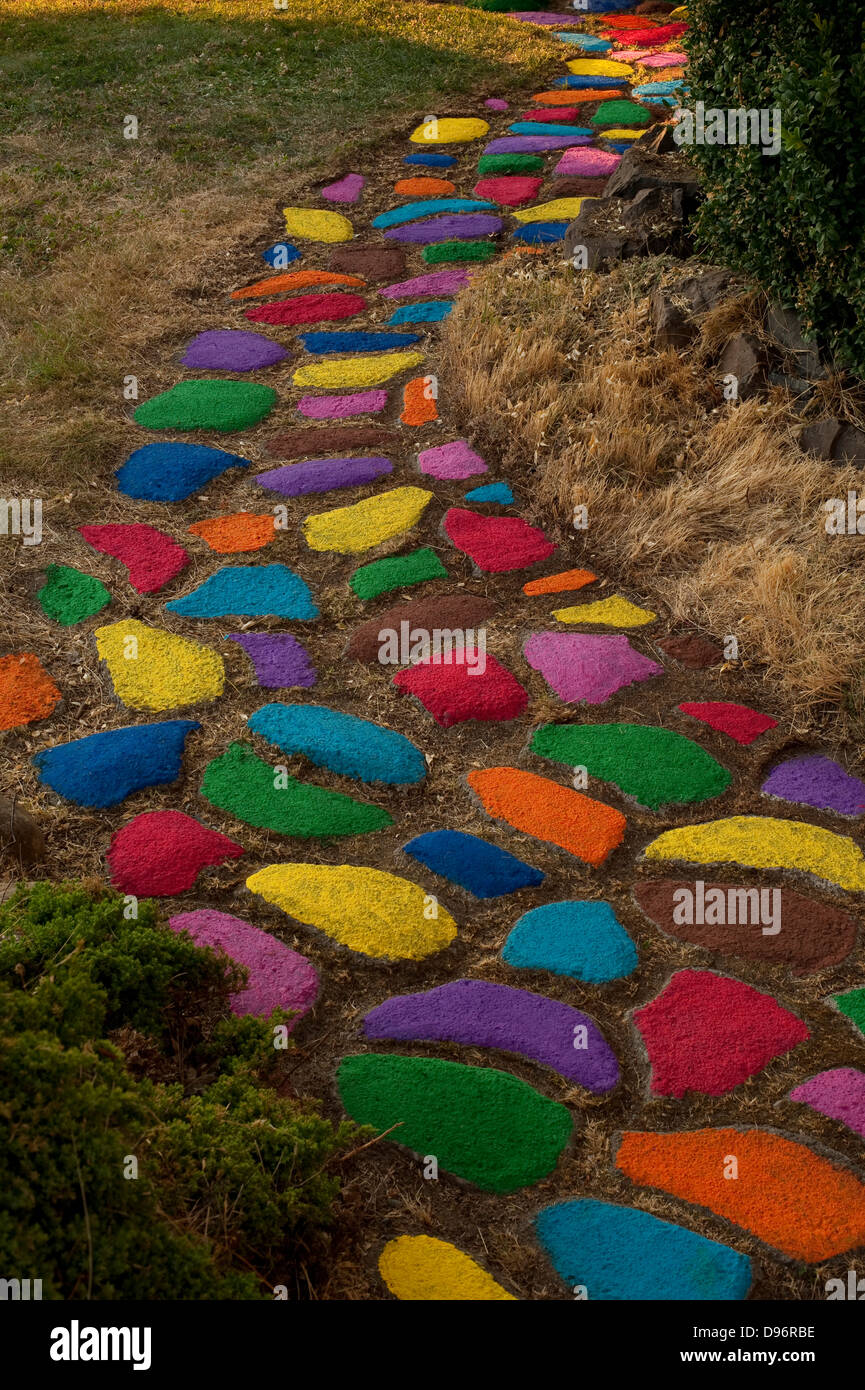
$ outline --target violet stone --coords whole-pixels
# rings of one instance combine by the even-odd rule
[[[383,233],[385,238],[416,244],[432,244],[458,238],[472,238],[495,234],[502,230],[503,223],[499,217],[489,214],[449,214],[391,229]]]
[[[293,635],[286,633],[247,633],[228,634],[226,640],[232,640],[242,647],[252,662],[258,684],[265,689],[309,688],[315,685],[318,673],[311,664],[305,648]]]
[[[579,135],[563,136],[512,136],[496,138],[486,146],[483,152],[484,156],[499,153],[536,153],[579,146],[586,146],[591,143],[592,137]]]
[[[602,704],[619,690],[631,684],[663,674],[664,668],[635,650],[626,634],[594,635],[548,632],[534,634],[527,639],[523,649],[526,662],[541,674],[549,687],[566,703]]]
[[[199,334],[189,343],[181,360],[183,365],[193,368],[245,372],[272,365],[288,357],[287,350],[278,343],[260,334],[239,330],[208,330]]]
[[[381,288],[379,292],[383,297],[397,299],[446,294],[452,294],[467,285],[470,277],[469,271],[463,267],[457,269],[434,272],[416,277]]]
[[[362,457],[358,458],[334,458],[309,460],[300,463],[287,465],[256,475],[255,480],[260,486],[285,496],[300,496],[312,493],[321,493],[337,488],[357,486],[371,482],[393,471],[393,466],[389,459],[381,457]]]
[[[785,800],[848,816],[858,816],[865,812],[865,782],[846,772],[836,761],[821,755],[812,755],[789,760],[776,767],[762,785],[763,793]]]

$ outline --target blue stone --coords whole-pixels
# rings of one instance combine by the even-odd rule
[[[298,336],[306,351],[315,354],[365,352],[381,351],[407,346],[420,340],[420,334],[392,334],[381,332],[322,331],[306,333]]]
[[[404,323],[429,322],[437,322],[445,318],[452,311],[454,300],[429,300],[420,303],[403,305],[398,308],[387,322],[388,326]]]
[[[262,258],[271,266],[278,269],[283,269],[294,261],[301,258],[301,253],[292,243],[278,242],[266,249],[262,254]]]
[[[264,566],[224,566],[209,577],[192,592],[165,605],[167,610],[191,617],[208,618],[227,616],[270,616],[308,620],[316,618],[319,611],[312,601],[309,588],[300,576],[285,565],[272,564]]]
[[[403,847],[404,852],[417,860],[432,872],[461,887],[481,899],[497,897],[542,883],[546,875],[508,852],[476,836],[459,831],[439,830],[417,836]]]
[[[584,50],[595,53],[608,52],[612,47],[612,43],[596,36],[570,31],[557,31],[554,36],[562,41],[576,44]]]
[[[247,727],[290,754],[301,753],[317,766],[367,782],[380,782],[399,785],[418,783],[426,777],[427,769],[423,753],[405,736],[370,721],[323,706],[296,704],[269,703],[256,711],[247,720]]]
[[[424,153],[418,152],[403,156],[403,162],[408,165],[431,167],[450,167],[457,163],[456,157],[442,153],[428,152]]]
[[[426,199],[410,202],[377,215],[372,221],[372,227],[383,229],[400,225],[418,218],[439,213],[455,213],[488,210],[494,208],[495,204],[487,200],[469,199],[457,197]]]
[[[185,741],[188,734],[202,726],[195,720],[172,720],[96,733],[40,752],[33,759],[43,783],[68,800],[82,806],[100,808],[112,807],[140,789],[173,782],[180,774]]]
[[[531,910],[518,919],[504,944],[501,958],[515,968],[537,969],[595,984],[626,977],[636,969],[638,962],[637,948],[607,902],[566,900],[547,904]]]
[[[584,1287],[588,1301],[677,1301],[740,1300],[746,1297],[752,1281],[751,1259],[727,1246],[644,1211],[587,1198],[559,1203],[542,1210],[533,1220],[538,1239],[557,1272],[569,1288]]]
[[[594,89],[599,90],[619,88],[625,86],[625,79],[620,77],[567,74],[567,76],[558,78],[553,81],[552,87],[574,89]]]
[[[115,473],[120,492],[135,499],[161,501],[180,501],[186,499],[229,468],[250,466],[250,460],[217,448],[181,442],[153,442],[135,450]]]
[[[670,80],[649,82],[632,88],[632,95],[641,98],[656,98],[662,96],[671,96],[677,93],[681,95],[689,92],[689,87],[680,80]]]
[[[566,221],[552,221],[548,222],[533,222],[517,229],[513,233],[514,239],[530,245],[554,243],[563,240],[570,224]]]
[[[571,125],[535,122],[516,122],[508,127],[508,131],[516,135],[587,136],[593,136],[593,129]]]
[[[498,482],[485,485],[475,488],[465,494],[465,500],[480,503],[499,503],[505,505],[514,502],[514,495],[509,485],[503,482]]]

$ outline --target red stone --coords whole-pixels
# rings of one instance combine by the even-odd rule
[[[139,897],[176,895],[192,888],[201,869],[240,857],[244,852],[243,847],[229,838],[202,825],[192,818],[178,811],[155,811],[140,814],[114,834],[106,857],[112,884],[121,891]]]
[[[520,122],[531,121],[547,124],[552,123],[579,124],[579,108],[575,106],[557,106],[553,115],[548,107],[536,108],[529,111],[519,117]]]
[[[347,293],[333,292],[297,296],[291,299],[256,306],[245,311],[245,317],[250,321],[279,325],[308,324],[343,320],[364,312],[367,306],[363,298],[358,295]]]
[[[188,562],[188,553],[183,547],[164,532],[143,523],[87,525],[78,528],[85,541],[96,550],[120,561],[128,568],[130,583],[135,590],[142,593],[154,593],[182,571]]]
[[[478,196],[504,206],[516,206],[535,201],[543,182],[543,178],[515,175],[479,179],[474,188],[474,193]]]
[[[759,736],[770,729],[777,727],[777,721],[769,716],[737,703],[725,702],[686,702],[677,706],[682,712],[706,724],[716,731],[725,733],[741,745],[749,745]]]
[[[466,664],[449,663],[441,658],[419,663],[400,672],[392,680],[400,692],[415,696],[438,723],[445,728],[467,720],[502,721],[516,718],[526,709],[528,701],[527,693],[513,675],[494,658],[487,654],[485,671],[472,674],[473,668]]]
[[[444,518],[445,533],[457,549],[463,552],[483,571],[493,573],[507,572],[526,567],[547,559],[558,547],[547,539],[543,531],[519,518],[482,515],[463,508],[451,508]]]

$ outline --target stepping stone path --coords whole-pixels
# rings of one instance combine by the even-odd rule
[[[792,757],[794,731],[746,702],[753,683],[717,640],[686,621],[655,636],[656,613],[588,569],[566,530],[517,514],[530,485],[510,476],[447,399],[453,383],[437,379],[436,337],[475,275],[496,256],[554,256],[584,198],[597,196],[627,148],[678,100],[686,22],[658,23],[597,5],[515,16],[562,33],[561,60],[532,96],[470,100],[375,150],[365,168],[335,167],[285,215],[238,285],[226,284],[194,337],[170,355],[132,415],[129,451],[66,554],[50,534],[44,569],[23,598],[25,644],[0,650],[0,730],[8,731],[10,786],[50,803],[50,828],[98,845],[109,882],[126,895],[183,897],[170,924],[246,966],[249,984],[230,1001],[238,1014],[288,1010],[300,1043],[331,1059],[345,1113],[384,1136],[397,1182],[415,1181],[419,1154],[441,1164],[429,1231],[418,1235],[402,1212],[364,1243],[378,1254],[382,1287],[399,1300],[513,1300],[523,1276],[501,1278],[495,1198],[485,1212],[490,1247],[445,1241],[469,1196],[453,1179],[491,1193],[513,1193],[564,1290],[602,1299],[744,1299],[752,1282],[745,1233],[776,1258],[817,1264],[865,1245],[865,1183],[830,1146],[865,1138],[865,1071],[855,1053],[865,1034],[865,992],[853,963],[865,864],[855,822],[865,808],[853,750],[815,748]],[[593,1155],[618,1176],[616,1204],[601,1169],[583,1163],[575,1085],[592,1089]],[[572,1140],[586,1190],[541,1198],[530,1188],[555,1174]],[[727,792],[737,814],[694,820],[696,805]],[[673,1222],[639,1209],[651,1191],[677,1202]],[[591,1019],[619,1014],[635,1010],[615,1027],[615,1054]],[[741,1127],[708,1129],[716,1095]],[[303,498],[362,487],[343,507]],[[472,907],[462,931],[437,894]],[[599,797],[579,791],[572,768],[599,779]],[[577,988],[584,1013],[554,995]],[[690,1229],[710,1213],[715,1240]],[[595,713],[613,699],[622,724]],[[738,1157],[738,1182],[724,1176],[729,1154]],[[190,593],[174,595],[191,559]],[[627,820],[611,799],[637,802]]]

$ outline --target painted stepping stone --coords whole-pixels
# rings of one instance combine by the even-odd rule
[[[564,633],[537,633],[531,635],[524,644],[523,653],[528,664],[539,672],[550,689],[567,703],[603,704],[620,690],[634,683],[663,675],[663,668],[632,647],[626,635],[600,636]]]
[[[260,759],[248,745],[233,741],[221,756],[207,763],[200,794],[212,804],[250,825],[300,839],[337,837],[374,832],[394,823],[393,818],[384,809],[300,780]]]
[[[251,1015],[268,1019],[276,1008],[295,1014],[286,1025],[290,1032],[315,1003],[319,990],[319,978],[315,969],[307,959],[268,933],[233,915],[209,909],[198,909],[191,912],[174,915],[168,919],[168,925],[176,932],[187,932],[197,945],[221,952],[248,970],[247,984],[243,989],[229,996],[231,1011],[238,1016]]]
[[[241,646],[252,662],[257,682],[263,688],[271,689],[299,687],[308,689],[316,684],[317,674],[304,647],[293,635],[286,633],[238,633],[227,635],[226,640],[231,640]]]
[[[271,438],[265,446],[271,455],[281,458],[306,458],[333,453],[346,454],[349,450],[372,446],[381,451],[398,448],[402,442],[399,432],[387,429],[376,423],[364,423],[352,425],[302,426],[287,430]],[[341,400],[346,398],[337,397],[332,399]]]
[[[554,168],[554,175],[561,176],[603,177],[611,175],[621,161],[621,155],[599,149],[588,149],[583,148],[567,150]]]
[[[846,816],[861,816],[865,810],[865,782],[849,773],[833,760],[821,755],[811,755],[788,760],[776,766],[762,785],[761,790],[765,795]]]
[[[573,1123],[569,1110],[508,1073],[490,1067],[473,1067],[437,1059],[372,1053],[343,1059],[338,1069],[337,1082],[344,1109],[357,1124],[370,1124],[380,1133],[392,1129],[387,1138],[416,1153],[435,1154],[441,1169],[469,1181],[482,1190],[503,1193],[519,1190],[551,1174],[571,1136]]]
[[[195,379],[181,382],[138,406],[133,416],[136,423],[151,429],[210,429],[225,432],[252,427],[268,416],[276,403],[277,393],[273,388],[253,382]]]
[[[311,285],[326,284],[337,284],[356,287],[363,286],[364,281],[362,277],[321,270],[306,270],[283,273],[260,280],[254,283],[231,292],[230,299],[236,300],[291,292]]]
[[[764,733],[777,726],[777,720],[743,705],[727,702],[686,702],[678,705],[678,709],[689,716],[707,725],[717,732],[725,733],[741,745],[748,746]]]
[[[514,239],[528,245],[539,245],[556,243],[564,240],[570,223],[566,221],[558,222],[536,222],[515,230],[513,234]]]
[[[865,1034],[865,989],[856,989],[832,997],[832,1002],[838,1010],[853,1023],[860,1033]]]
[[[635,945],[607,902],[568,900],[546,904],[531,910],[518,919],[505,942],[501,958],[514,968],[541,970],[593,984],[597,984],[627,977],[638,967],[638,955]]]
[[[411,529],[417,524],[433,496],[431,492],[416,487],[408,486],[386,491],[346,507],[308,516],[303,523],[304,538],[312,550],[351,554],[370,549]]]
[[[513,215],[516,220],[521,223],[533,223],[560,220],[570,221],[577,217],[584,200],[583,198],[559,198],[534,207],[516,211]]]
[[[844,1125],[865,1140],[865,1072],[849,1067],[840,1067],[820,1072],[789,1092],[789,1100],[807,1105],[816,1112]]]
[[[656,620],[657,615],[653,612],[635,605],[620,595],[606,599],[554,611],[552,616],[560,622],[585,625],[599,625],[615,627],[635,627],[644,626]]]
[[[551,14],[546,11],[523,11],[515,10],[507,12],[508,17],[524,22],[540,25],[564,24],[569,22],[580,23],[581,19],[575,18],[571,21],[569,16],[558,14]]]
[[[439,216],[393,228],[383,233],[385,238],[420,245],[441,242],[460,237],[470,238],[498,234],[502,229],[503,224],[500,217],[483,213],[464,213]]]
[[[658,640],[658,645],[665,653],[689,669],[703,669],[722,663],[725,658],[723,649],[715,643],[695,635],[685,635]]]
[[[690,1092],[716,1096],[727,1094],[811,1035],[806,1026],[773,998],[740,981],[720,976],[710,971],[686,970],[676,972],[657,997],[633,1013],[634,1024],[642,1037],[651,1070],[650,1093],[680,1099]]]
[[[427,768],[423,752],[405,736],[372,721],[356,717],[325,706],[271,703],[255,711],[247,721],[248,729],[290,754],[302,754],[316,766],[366,782],[379,782],[391,785],[415,784],[426,778]]]
[[[432,1237],[419,1235],[399,1237],[388,1242],[379,1257],[378,1266],[382,1279],[392,1294],[400,1301],[517,1301],[471,1258],[452,1244]]]
[[[364,1031],[367,1038],[407,1041],[439,1041],[493,1048],[517,1054],[550,1068],[570,1082],[598,1095],[614,1089],[620,1077],[615,1055],[592,1017],[568,1005],[538,994],[483,980],[462,979],[419,993],[392,997],[365,1015]]]
[[[658,46],[670,42],[685,33],[690,26],[686,23],[672,23],[667,25],[650,27],[634,28],[627,36],[628,40],[636,46]]]
[[[491,818],[502,821],[519,831],[562,848],[593,867],[599,867],[623,840],[626,823],[625,817],[615,809],[560,784],[513,767],[495,767],[470,772],[467,777],[468,786],[477,796],[483,809]]]
[[[143,523],[84,526],[77,528],[85,541],[95,550],[118,560],[127,568],[130,584],[138,593],[155,593],[183,570],[190,560],[187,551],[167,534]]]
[[[518,121],[508,127],[510,134],[535,136],[547,135],[556,136],[569,135],[592,136],[591,128],[566,123],[562,120],[551,122],[548,115],[547,122],[527,121]]]
[[[399,179],[394,186],[394,190],[398,195],[415,199],[433,199],[452,194],[456,192],[456,186],[450,179],[428,176]]]
[[[528,581],[523,585],[523,592],[529,596],[572,591],[580,589],[597,578],[595,573],[586,569],[576,568],[570,570],[556,573]]]
[[[502,482],[483,485],[466,492],[465,500],[480,504],[495,504],[508,505],[514,502],[514,495],[509,485]]]
[[[403,846],[403,851],[434,873],[481,899],[500,897],[543,882],[544,874],[508,852],[474,835],[450,830],[436,830],[416,837]]]
[[[275,519],[274,514],[256,514],[243,511],[220,517],[208,518],[192,524],[187,530],[205,541],[211,551],[221,554],[231,554],[255,551],[264,548],[276,538]]]
[[[536,731],[530,743],[530,750],[540,756],[573,767],[585,767],[589,775],[611,784],[640,807],[652,810],[704,801],[720,795],[731,785],[732,775],[697,743],[672,730],[628,723],[605,724],[545,724]]]
[[[111,602],[111,595],[107,588],[96,578],[71,567],[63,565],[47,565],[45,571],[46,583],[36,591],[36,599],[46,616],[64,626],[74,625],[99,612]]]
[[[267,367],[284,360],[288,355],[288,351],[278,343],[259,334],[237,330],[208,330],[197,335],[188,345],[181,360],[183,365],[191,368],[245,372]]]
[[[503,99],[499,98],[486,98],[483,104],[490,109],[499,111],[503,111],[509,109],[509,103]]]
[[[410,646],[413,637],[426,636],[435,629],[462,631],[472,645],[475,638],[475,630],[496,612],[496,605],[492,600],[469,594],[455,594],[412,599],[395,605],[358,627],[349,641],[346,654],[365,663],[380,661],[384,644],[390,633],[400,633],[400,639]]]
[[[349,173],[339,180],[326,186],[321,189],[321,196],[328,201],[348,203],[356,203],[360,197],[362,191],[366,184],[365,176],[355,173]]]
[[[449,315],[453,307],[454,300],[433,300],[413,305],[409,304],[398,307],[387,322],[387,326],[397,325],[405,323],[439,322]]]
[[[543,182],[543,178],[527,176],[512,175],[481,179],[476,183],[474,191],[480,195],[486,197],[503,206],[517,207],[532,200],[537,197]]]
[[[490,201],[458,197],[442,198],[424,199],[399,206],[377,215],[372,221],[372,226],[381,230],[398,226],[435,213],[465,213],[491,209],[493,205]]]
[[[301,577],[285,565],[272,564],[264,566],[226,566],[216,571],[189,593],[166,604],[166,609],[188,617],[209,618],[228,616],[270,616],[308,620],[316,619],[320,612],[313,602],[309,588]]]
[[[427,144],[461,143],[479,139],[489,131],[489,124],[480,118],[465,118],[441,117],[424,123],[415,128],[408,138],[412,143]]]
[[[450,296],[468,284],[470,276],[468,271],[463,269],[432,272],[384,287],[377,292],[385,298],[400,299],[445,294]]]
[[[395,247],[385,247],[378,245],[368,245],[353,247],[339,247],[330,253],[329,265],[332,270],[360,276],[370,284],[391,280],[405,271],[405,253]]]
[[[654,878],[634,884],[633,896],[640,911],[666,935],[737,958],[789,965],[794,976],[805,976],[842,962],[856,946],[857,924],[853,917],[834,906],[805,897],[788,888],[751,888],[727,882],[686,881]],[[784,930],[776,930],[780,920]]]
[[[385,390],[376,390],[333,397],[304,396],[298,401],[297,410],[307,418],[328,420],[341,419],[363,414],[378,414],[386,408],[388,396]]]
[[[543,173],[544,163],[542,156],[529,154],[494,154],[484,155],[478,160],[478,174],[483,175],[499,175]]]
[[[457,923],[440,903],[435,917],[428,917],[428,898],[422,887],[399,876],[376,869],[350,865],[329,865],[293,863],[269,866],[247,878],[246,887],[299,922],[317,928],[339,944],[374,959],[423,960],[448,946],[457,935]]]
[[[580,135],[536,135],[522,135],[502,136],[492,141],[486,148],[485,154],[509,153],[520,154],[539,153],[579,146],[585,146],[591,144],[591,137]]]
[[[339,292],[309,294],[256,306],[244,311],[246,318],[251,321],[279,325],[310,324],[320,322],[333,322],[356,316],[366,311],[366,302],[361,296],[343,291]]]
[[[120,492],[134,499],[171,502],[184,500],[231,467],[247,468],[251,462],[246,458],[212,447],[181,442],[148,444],[134,451],[115,474]]]
[[[400,692],[415,697],[442,728],[470,720],[485,722],[506,721],[516,718],[524,712],[528,703],[527,693],[513,675],[493,657],[476,647],[465,647],[460,662],[452,661],[448,652],[418,662],[394,676],[393,683]]]
[[[632,94],[642,100],[671,107],[677,106],[686,99],[690,89],[683,81],[683,76],[675,80],[663,81],[656,81],[642,84],[632,89]]]
[[[689,60],[686,52],[666,51],[648,54],[650,55],[640,58],[641,65],[651,68],[660,68],[687,65]]]
[[[567,62],[566,66],[570,73],[581,76],[600,77],[630,78],[636,76],[635,71],[631,65],[610,59],[584,58],[579,58]]]
[[[467,241],[447,241],[422,247],[421,256],[426,263],[486,261],[494,257],[497,251],[496,244],[486,241],[471,240]]]
[[[736,863],[755,868],[787,869],[808,874],[851,891],[865,892],[865,856],[851,838],[802,822],[755,816],[736,816],[664,832],[646,846],[644,858],[653,861],[681,861],[702,864]]]
[[[416,351],[377,354],[365,357],[347,358],[312,364],[297,369],[292,377],[295,386],[325,389],[362,388],[381,385],[403,372],[420,366],[424,359],[424,353]]]
[[[577,196],[585,198],[598,198],[603,197],[605,185],[607,181],[605,177],[585,177],[581,176],[563,177],[554,169],[551,176],[556,179],[555,190],[563,196]]]
[[[403,164],[425,167],[451,167],[457,163],[456,156],[430,151],[425,151],[421,153],[411,153],[403,157]]]
[[[135,792],[144,788],[174,782],[180,774],[185,742],[188,735],[202,726],[197,721],[178,720],[122,728],[98,733],[47,749],[35,755],[33,759],[42,783],[69,801],[82,806],[104,808],[116,805]]]
[[[418,456],[418,467],[422,473],[443,480],[462,480],[488,471],[487,465],[479,455],[471,449],[465,440],[457,440],[446,444],[432,447],[420,452]]]
[[[198,642],[163,630],[150,627],[135,619],[124,619],[95,630],[98,655],[106,663],[116,697],[130,709],[161,711],[214,700],[223,693],[225,676],[223,660],[216,652]]]
[[[308,240],[328,244],[349,241],[353,238],[354,232],[351,222],[341,214],[336,212],[298,207],[287,207],[283,209],[287,234],[302,240]]]
[[[28,652],[18,652],[0,657],[0,731],[25,725],[47,717],[52,713],[62,698],[61,692],[36,656]]]
[[[262,259],[275,268],[280,269],[298,259],[302,258],[301,252],[294,246],[286,242],[277,242],[262,253]]]
[[[570,1289],[585,1289],[585,1296],[594,1301],[709,1301],[730,1301],[746,1299],[753,1278],[749,1257],[713,1240],[644,1211],[592,1199],[576,1199],[544,1208],[533,1220],[538,1239],[560,1277]]]
[[[817,1263],[865,1244],[865,1185],[851,1172],[798,1142],[767,1130],[724,1128],[678,1133],[624,1132],[618,1148],[615,1166],[633,1182],[705,1208],[791,1258]],[[738,1180],[728,1180],[730,1154],[737,1158]]]
[[[392,590],[417,584],[433,579],[447,577],[447,570],[433,550],[427,547],[422,547],[406,555],[387,557],[360,567],[350,577],[349,584],[359,599],[365,601]]]
[[[314,459],[301,463],[288,465],[256,475],[255,481],[259,486],[284,496],[299,496],[325,492],[338,488],[362,486],[393,472],[393,465],[388,459],[381,457]]]
[[[177,810],[145,812],[135,817],[112,836],[106,857],[112,885],[121,892],[139,897],[174,896],[191,888],[204,868],[220,865],[244,855],[243,847],[229,838],[202,825],[195,819]]]
[[[558,547],[548,540],[541,529],[530,525],[521,518],[484,515],[460,508],[451,508],[446,514],[443,525],[444,531],[457,550],[467,555],[480,570],[487,573],[502,573],[526,567],[548,558]]]
[[[566,91],[579,90],[582,94],[581,100],[586,103],[608,97],[613,93],[617,96],[622,95],[623,79],[619,77],[591,75],[569,75],[554,80],[552,87]],[[542,96],[536,96],[534,100],[542,100]]]
[[[649,111],[638,103],[625,100],[614,100],[601,103],[591,118],[592,125],[597,127],[624,128],[647,125],[651,119]]]
[[[356,332],[326,331],[299,335],[299,340],[307,352],[314,354],[326,354],[338,352],[355,352],[360,353],[384,351],[395,348],[406,347],[420,340],[419,335],[414,333]]]
[[[594,35],[578,33],[573,31],[556,32],[555,37],[563,41],[574,43],[586,51],[603,52],[610,50],[612,46],[611,42]]]
[[[436,397],[432,390],[432,379],[428,377],[417,377],[406,383],[403,392],[403,409],[399,417],[401,422],[412,427],[418,427],[431,422],[439,418],[436,403]]]
[[[617,60],[631,64],[643,64],[646,58],[651,55],[653,50],[648,48],[621,49],[617,49],[615,55]]]

